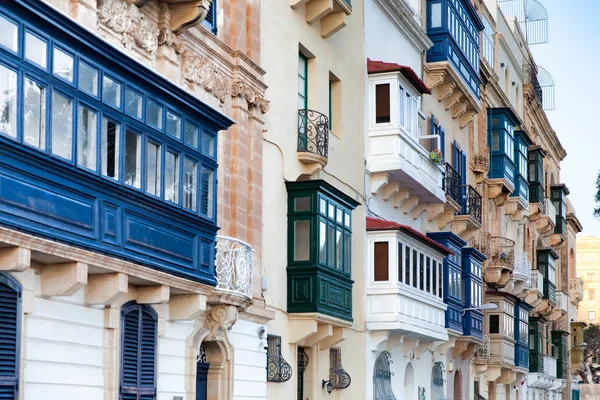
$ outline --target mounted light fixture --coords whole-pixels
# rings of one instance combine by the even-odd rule
[[[333,389],[333,384],[330,379],[329,381],[322,380],[322,386],[323,390],[326,386],[327,387],[327,391],[329,395],[332,393]]]
[[[505,68],[505,63],[501,63],[500,66],[501,68]]]
[[[464,316],[466,311],[472,311],[477,310],[481,311],[488,310],[494,310],[498,309],[498,306],[495,304],[490,303],[486,303],[479,306],[478,307],[466,308],[462,310],[462,315]]]

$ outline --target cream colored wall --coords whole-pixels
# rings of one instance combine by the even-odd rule
[[[586,236],[577,238],[577,250],[576,254],[577,260],[577,276],[584,280],[584,298],[579,304],[577,316],[577,321],[582,321],[588,323],[600,323],[600,238]],[[588,318],[588,311],[596,310],[596,320],[591,322]],[[596,275],[596,281],[588,281],[587,276],[587,272],[594,272]],[[589,299],[589,289],[595,290],[595,300]]]
[[[284,181],[296,181],[307,169],[297,158],[298,112],[297,108],[298,78],[298,54],[301,45],[305,55],[310,55],[308,70],[308,108],[328,115],[329,72],[341,80],[341,129],[334,123],[335,135],[329,135],[329,152],[328,163],[323,170],[313,175],[310,179],[323,179],[364,205],[364,143],[363,139],[365,59],[363,45],[363,3],[359,0],[353,0],[353,13],[346,17],[346,27],[325,40],[320,35],[320,22],[310,25],[305,20],[305,6],[293,10],[287,1],[269,1],[267,6],[261,7],[261,63],[267,71],[265,82],[268,86],[267,95],[270,101],[270,110],[265,116],[263,171],[263,265],[270,289],[264,293],[267,305],[276,311],[276,318],[267,325],[269,333],[282,336],[282,355],[292,367],[293,377],[286,383],[267,383],[267,395],[269,399],[295,399],[297,376],[297,346],[289,343],[287,312],[287,193]],[[328,378],[330,352],[311,349],[309,366],[305,374],[305,389],[305,397],[311,399],[344,399],[363,398],[366,373],[364,362],[365,346],[363,293],[364,238],[365,224],[363,206],[359,206],[352,214],[352,248],[353,310],[354,326],[345,331],[345,340],[338,344],[342,350],[342,364],[353,380],[350,389],[336,390],[329,396],[321,387],[321,381]]]

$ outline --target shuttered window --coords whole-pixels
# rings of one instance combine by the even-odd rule
[[[0,384],[0,399],[17,399],[18,395],[20,334],[21,306],[21,287],[13,278],[7,275],[0,274]]]
[[[217,0],[213,0],[210,6],[207,14],[205,18],[202,22],[202,25],[208,29],[214,34],[218,33],[217,32],[216,18],[217,10]]]
[[[389,251],[389,247],[388,242],[375,242],[374,245],[374,281],[389,281],[389,261],[388,257]]]
[[[376,113],[376,123],[388,123],[391,121],[390,116],[390,84],[379,84],[375,86],[375,97],[376,105],[375,103]]]
[[[151,307],[131,302],[123,306],[122,311],[121,370],[121,384],[120,388],[121,400],[156,400],[156,354],[157,332],[157,314]]]

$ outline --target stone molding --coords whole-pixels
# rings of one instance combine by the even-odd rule
[[[181,69],[182,68],[183,78],[188,81],[200,86],[224,103],[231,92],[231,88],[230,79],[223,73],[217,69],[216,64],[207,58],[193,53],[194,52],[188,50],[183,53]]]
[[[231,94],[233,98],[240,96],[241,97],[245,97],[248,105],[248,109],[255,108],[259,108],[262,113],[267,113],[269,109],[270,102],[249,87],[241,81],[237,80],[231,84]]]
[[[238,309],[236,306],[228,305],[217,305],[219,306],[214,306],[206,316],[206,326],[210,332],[209,336],[214,340],[220,340],[224,337],[224,332],[232,329],[238,318]]]
[[[375,2],[391,21],[397,29],[405,35],[416,50],[423,52],[429,49],[433,44],[433,43],[415,19],[415,11],[403,0],[375,0]]]

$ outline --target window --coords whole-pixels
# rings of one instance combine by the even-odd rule
[[[141,188],[141,137],[137,133],[127,130],[125,134],[125,182],[126,184],[136,188]]]
[[[53,52],[53,74],[58,77],[63,79],[70,83],[73,83],[74,65],[74,58],[67,53],[56,47],[54,47]]]
[[[46,99],[47,91],[45,86],[25,77],[24,109],[23,114],[24,132],[24,142],[30,145],[43,150],[45,149],[46,129]]]
[[[7,399],[19,399],[18,391],[20,355],[21,327],[21,285],[9,275],[5,274],[0,274],[0,307],[2,310],[2,318],[0,318],[0,335],[2,339],[0,342],[0,351],[2,355],[2,361],[0,364],[0,373],[2,377],[0,381],[0,396]]]
[[[0,35],[0,45],[16,53],[18,50],[18,26],[14,23],[6,18],[0,15],[0,32],[2,32],[2,35]]]
[[[494,38],[495,32],[487,18],[481,18],[484,25],[484,29],[482,32],[483,40],[482,45],[482,49],[483,55],[485,59],[492,68],[494,68],[495,62],[495,47]]]
[[[103,78],[103,100],[104,102],[113,106],[120,109],[121,101],[121,86],[119,83],[105,75]]]
[[[500,316],[498,315],[489,315],[489,333],[492,334],[499,334],[500,332]]]
[[[96,169],[96,131],[97,127],[96,118],[96,113],[84,106],[80,105],[78,111],[77,145],[77,162],[79,166],[93,170]]]
[[[72,150],[73,128],[72,124],[73,114],[73,104],[72,100],[55,91],[54,90],[52,101],[52,117],[51,121],[52,127],[52,139],[51,144],[53,154],[68,160],[72,160]]]
[[[16,139],[17,135],[17,76],[16,72],[0,64],[0,132]]]
[[[91,95],[96,96],[98,95],[98,70],[80,61],[79,66],[79,87],[82,91],[86,92]]]
[[[25,38],[25,58],[30,61],[42,68],[46,70],[47,60],[47,42],[43,40],[36,35],[26,31]]]
[[[308,109],[308,101],[307,97],[308,95],[307,91],[308,85],[308,61],[306,57],[299,52],[298,61],[298,109]]]
[[[374,281],[389,281],[389,242],[374,242]]]
[[[165,199],[176,204],[180,203],[179,202],[179,155],[170,151],[166,151],[165,174]]]
[[[184,197],[183,199],[185,208],[196,212],[197,206],[197,195],[196,191],[197,183],[197,164],[192,160],[188,158],[184,158]]]
[[[217,33],[217,0],[213,0],[210,6],[205,19],[201,23],[201,25],[216,35]]]
[[[156,356],[157,334],[157,314],[151,307],[133,302],[129,302],[122,307],[121,320],[121,367],[120,394],[122,399],[143,399],[154,400],[156,396]]]
[[[282,356],[281,343],[281,337],[279,336],[268,334],[267,339],[268,348],[267,349],[267,382],[286,382],[292,377],[292,369],[290,365]]]
[[[104,117],[102,125],[102,162],[101,160],[102,168],[102,174],[103,176],[117,180],[119,179],[119,154],[120,132],[120,126],[116,123]]]
[[[390,123],[391,119],[390,110],[390,84],[379,84],[375,86],[375,102],[376,124],[385,123]]]
[[[162,169],[161,160],[161,146],[148,140],[146,148],[146,192],[160,197],[161,193],[161,173]]]
[[[595,299],[595,289],[589,289],[588,292],[588,301],[594,301]]]
[[[342,117],[341,113],[342,105],[342,92],[341,81],[335,75],[330,72],[329,77],[329,128],[332,133],[339,138],[341,138],[342,132]]]
[[[591,321],[595,321],[596,319],[596,315],[595,310],[589,310],[588,313],[588,320]]]
[[[374,386],[374,399],[395,399],[392,388],[391,379],[392,374],[390,370],[391,358],[391,354],[384,350],[377,358],[375,363],[373,376]]]
[[[594,282],[596,281],[596,277],[594,272],[587,272],[586,275],[586,281],[589,282]]]

